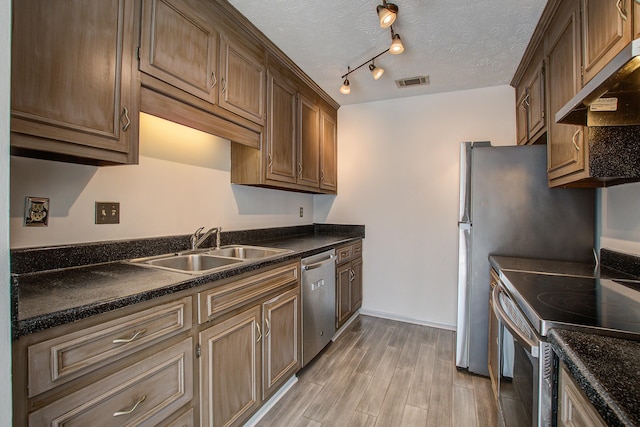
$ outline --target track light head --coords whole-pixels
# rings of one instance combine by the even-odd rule
[[[389,49],[389,53],[394,54],[400,54],[404,52],[404,47],[401,39],[399,34],[395,34],[392,29],[392,41],[391,45]]]
[[[377,6],[377,12],[381,28],[387,28],[391,26],[395,21],[397,17],[398,9],[397,5],[383,1],[383,4]]]
[[[373,60],[369,66],[370,71],[372,74],[375,80],[377,80],[383,75],[384,71],[384,69],[379,67],[376,67]]]
[[[350,83],[347,77],[345,79],[342,86],[341,85],[340,91],[341,93],[346,95],[350,94]]]

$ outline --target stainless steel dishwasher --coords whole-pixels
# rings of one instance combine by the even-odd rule
[[[302,365],[304,366],[314,358],[328,343],[335,333],[335,266],[336,258],[334,249],[316,255],[302,259],[301,263],[302,271],[302,319],[303,323],[302,332],[303,343],[302,352]]]

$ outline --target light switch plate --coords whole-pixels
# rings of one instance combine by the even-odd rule
[[[120,224],[120,206],[119,202],[101,202],[95,201],[95,224]]]
[[[25,202],[25,218],[24,225],[28,227],[48,227],[49,209],[49,198],[32,197],[28,195]]]

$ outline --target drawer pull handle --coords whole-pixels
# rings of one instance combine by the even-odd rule
[[[129,117],[129,113],[127,108],[125,107],[124,106],[123,111],[121,117],[125,119],[125,123],[122,128],[122,132],[126,132],[131,124],[131,120]]]
[[[265,318],[266,327],[265,338],[269,337],[270,333],[270,329],[269,319],[267,318]]]
[[[146,395],[145,395],[137,401],[131,409],[123,411],[120,411],[113,413],[113,417],[123,416],[124,415],[128,415],[134,412],[141,403],[146,399]]]
[[[146,332],[146,329],[141,329],[133,332],[132,336],[129,338],[124,338],[116,339],[112,341],[114,344],[118,344],[129,343],[137,339]]]
[[[579,152],[580,151],[580,147],[578,145],[576,141],[576,139],[579,135],[581,130],[577,129],[572,138],[572,142],[575,149],[575,150]]]
[[[257,332],[258,332],[258,336],[256,340],[256,343],[260,342],[261,338],[262,338],[262,334],[260,328],[260,326],[258,322],[256,322]]]

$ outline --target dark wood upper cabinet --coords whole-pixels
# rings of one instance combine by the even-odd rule
[[[583,84],[585,84],[626,46],[630,42],[633,28],[632,21],[632,14],[635,1],[631,0],[582,0],[583,55],[584,73]]]
[[[135,74],[135,52],[138,30],[138,19],[133,0],[106,0],[97,2],[75,1],[55,2],[32,0],[13,1],[11,109],[11,147],[14,154],[92,164],[136,163],[138,155],[138,83]]]

